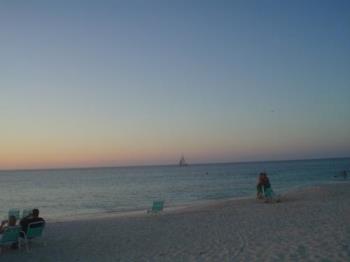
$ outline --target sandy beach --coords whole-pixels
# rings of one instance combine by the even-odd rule
[[[178,209],[166,210],[161,215],[153,215],[137,213],[125,216],[113,215],[70,221],[48,223],[43,239],[32,243],[31,251],[6,249],[0,257],[0,262],[13,261],[174,261],[350,261],[350,182],[340,182],[332,184],[312,187],[282,194],[282,203],[267,204],[253,199],[244,199],[220,201]]]

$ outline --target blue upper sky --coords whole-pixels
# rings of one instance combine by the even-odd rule
[[[0,168],[25,167],[172,163],[183,153],[192,162],[255,160],[350,156],[350,1],[134,1],[11,1],[0,2],[0,101],[1,137]]]

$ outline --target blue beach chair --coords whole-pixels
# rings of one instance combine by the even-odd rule
[[[10,227],[7,227],[1,235],[0,233],[0,255],[2,252],[2,247],[11,245],[15,243],[18,243],[20,248],[20,243],[19,238],[21,230],[21,227],[19,226],[14,226]]]
[[[280,196],[276,195],[274,191],[273,191],[271,187],[270,187],[265,190],[263,189],[264,198],[266,202],[274,201],[276,202],[280,202],[281,200],[280,201]]]
[[[163,211],[164,205],[164,201],[153,201],[152,209],[147,211],[147,213],[158,213],[162,211]]]
[[[264,196],[267,198],[272,198],[276,195],[275,194],[270,186],[269,188],[267,188],[264,192]]]
[[[32,239],[42,237],[44,228],[45,226],[45,222],[43,221],[39,221],[37,222],[33,222],[29,224],[28,225],[27,232],[23,232],[22,230],[24,241],[26,246],[26,250],[29,251],[29,243]]]

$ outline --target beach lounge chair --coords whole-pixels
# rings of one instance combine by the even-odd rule
[[[20,210],[18,209],[10,209],[8,213],[8,217],[9,219],[11,215],[12,216],[16,217],[16,219],[17,221],[20,217]]]
[[[274,191],[273,191],[271,187],[270,187],[263,191],[264,193],[264,197],[266,202],[274,201],[276,202],[280,202],[281,200],[280,201],[280,196],[276,195]]]
[[[43,221],[39,221],[37,222],[33,222],[29,224],[28,225],[27,231],[26,233],[22,231],[25,244],[27,252],[28,250],[29,252],[29,241],[33,240],[31,239],[42,237],[43,231],[45,226],[45,222]]]
[[[270,186],[269,189],[268,187],[265,191],[264,189],[264,196],[267,198],[271,198],[275,195],[272,189],[271,188]]]
[[[152,209],[147,211],[147,213],[158,213],[162,211],[164,207],[164,201],[153,201]]]
[[[4,231],[0,236],[0,255],[2,252],[2,247],[4,246],[8,246],[13,244],[16,243],[20,244],[19,238],[21,230],[21,227],[19,226],[15,226],[11,227],[7,227]],[[19,246],[20,248],[20,245]]]

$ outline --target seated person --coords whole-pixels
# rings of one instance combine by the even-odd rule
[[[21,219],[20,224],[22,228],[23,232],[27,233],[28,227],[29,224],[35,222],[41,222],[45,223],[45,220],[43,218],[39,217],[39,210],[37,209],[33,209],[32,214],[30,214],[27,216]],[[39,224],[38,226],[40,226]]]
[[[4,232],[7,227],[16,226],[16,218],[15,216],[11,216],[10,215],[9,220],[5,220],[1,222],[0,229],[0,241],[2,237],[2,235],[3,231]]]

